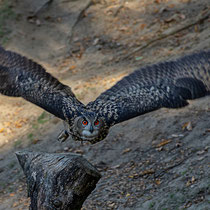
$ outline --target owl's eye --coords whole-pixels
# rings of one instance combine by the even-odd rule
[[[87,124],[88,126],[88,121],[84,120],[83,119],[82,124],[86,126]]]
[[[99,120],[96,120],[94,123],[95,126],[99,125]]]

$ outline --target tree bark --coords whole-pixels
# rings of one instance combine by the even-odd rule
[[[16,155],[27,179],[28,191],[28,195],[31,200],[30,209],[33,210],[74,210],[81,209],[83,203],[86,199],[89,194],[95,189],[97,183],[101,177],[100,173],[98,172],[96,168],[80,155],[70,153],[54,154],[23,151],[21,152],[17,152]]]

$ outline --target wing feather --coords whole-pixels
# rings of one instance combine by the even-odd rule
[[[7,51],[0,47],[0,93],[9,96],[22,97],[27,100],[43,108],[49,112],[62,119],[65,120],[65,116],[64,109],[67,108],[69,117],[73,114],[73,110],[84,105],[77,100],[70,87],[67,86],[58,81],[58,80],[48,73],[46,71],[42,66],[27,58],[11,51]]]
[[[208,52],[202,52],[186,56],[173,61],[164,62],[142,68],[125,77],[115,85],[100,95],[95,101],[91,102],[87,105],[87,108],[96,112],[105,119],[106,123],[110,126],[154,110],[158,109],[162,107],[175,108],[186,106],[188,104],[187,100],[202,97],[210,93],[210,51]]]

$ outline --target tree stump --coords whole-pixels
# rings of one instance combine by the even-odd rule
[[[98,172],[96,168],[80,155],[69,153],[56,154],[23,151],[21,152],[17,152],[16,155],[27,179],[28,191],[28,195],[31,200],[30,209],[33,210],[74,210],[81,209],[83,203],[91,192],[95,189],[97,183],[101,177],[100,173]]]

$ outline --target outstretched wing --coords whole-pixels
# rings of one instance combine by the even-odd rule
[[[210,52],[203,52],[183,57],[174,61],[165,62],[139,69],[128,76],[124,78],[111,88],[100,95],[95,101],[91,102],[86,107],[98,113],[98,115],[104,118],[107,125],[111,126],[118,123],[157,109],[161,108],[161,107],[176,108],[182,107],[188,104],[187,100],[202,97],[210,93]]]
[[[9,96],[22,97],[27,100],[43,108],[49,112],[64,120],[67,118],[65,116],[71,117],[76,108],[83,106],[76,98],[69,87],[61,83],[55,78],[45,71],[43,67],[29,59],[11,51],[7,51],[0,47],[0,93]],[[65,110],[68,109],[68,111]]]

